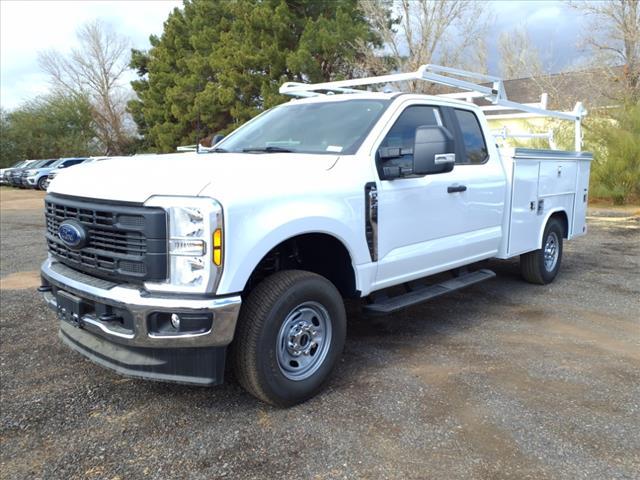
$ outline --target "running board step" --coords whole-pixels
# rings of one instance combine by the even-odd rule
[[[373,315],[384,315],[393,313],[406,308],[432,299],[443,295],[492,278],[497,275],[492,271],[487,269],[482,269],[472,272],[466,273],[441,283],[428,286],[424,285],[413,288],[406,293],[392,297],[382,296],[375,300],[374,302],[363,307],[364,312]]]

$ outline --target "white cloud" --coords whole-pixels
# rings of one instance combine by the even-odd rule
[[[151,1],[132,0],[128,1],[100,0],[86,1],[11,1],[4,0],[0,2],[0,104],[5,108],[14,108],[27,99],[47,91],[46,76],[42,75],[37,62],[37,51],[53,48],[67,51],[74,46],[76,39],[75,35],[78,28],[84,23],[99,18],[111,23],[118,32],[130,38],[133,48],[149,48],[148,38],[150,34],[162,34],[163,23],[174,8],[181,6],[182,2],[177,0]]]
[[[47,91],[47,83],[37,64],[37,51],[52,48],[67,51],[74,46],[76,30],[85,22],[100,18],[111,23],[118,32],[129,37],[133,47],[143,49],[149,48],[148,37],[152,34],[161,35],[164,22],[171,11],[182,4],[180,0],[142,0],[26,1],[0,0],[0,104],[5,108],[14,108],[22,102]],[[495,25],[489,39],[489,49],[490,71],[497,73],[498,64],[497,51],[497,39],[500,33],[518,26],[525,26],[530,32],[534,42],[544,54],[547,66],[555,70],[570,65],[580,55],[575,47],[582,25],[562,1],[554,0],[525,1],[521,0],[490,0],[485,6],[494,13]]]

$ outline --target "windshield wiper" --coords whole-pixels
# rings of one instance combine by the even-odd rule
[[[208,152],[221,153],[228,153],[229,151],[221,147],[215,147],[215,148],[208,150]]]
[[[294,150],[282,147],[276,146],[267,146],[265,147],[252,147],[244,148],[241,152],[255,152],[276,153],[290,153],[294,152]]]

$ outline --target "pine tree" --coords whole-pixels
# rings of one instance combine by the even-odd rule
[[[327,81],[349,77],[359,56],[357,43],[377,44],[376,39],[363,15],[358,9],[356,0],[232,0],[221,2],[202,0],[185,0],[184,9],[175,9],[165,23],[161,37],[151,37],[152,48],[147,52],[133,50],[131,66],[137,70],[140,78],[131,83],[139,98],[129,103],[129,109],[149,148],[158,151],[174,151],[177,145],[195,143],[198,139],[216,133],[228,133],[264,110],[285,101],[285,97],[278,94],[278,88],[284,81]]]

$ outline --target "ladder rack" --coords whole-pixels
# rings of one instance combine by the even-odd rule
[[[376,85],[420,80],[455,88],[463,91],[462,93],[444,94],[440,96],[451,98],[456,98],[470,101],[474,98],[483,98],[489,101],[501,110],[516,110],[536,115],[574,122],[575,133],[574,138],[576,151],[581,151],[582,143],[582,119],[587,113],[581,102],[577,103],[573,111],[569,112],[556,111],[546,109],[546,98],[543,105],[528,104],[509,101],[501,78],[473,72],[431,64],[422,65],[416,72],[392,74],[338,81],[309,84],[294,82],[284,83],[279,90],[281,94],[297,97],[312,97],[321,95],[338,93],[349,94],[366,93],[365,90],[357,89],[352,87]],[[488,112],[497,108],[488,106],[480,108]]]

